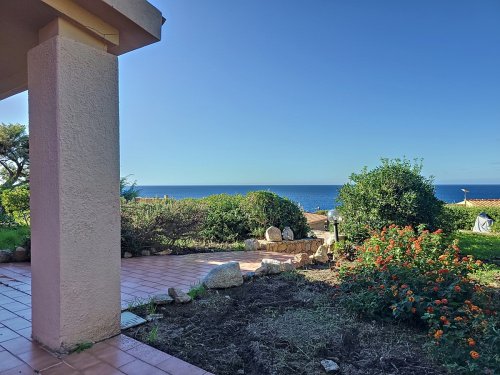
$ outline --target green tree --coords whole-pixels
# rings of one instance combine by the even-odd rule
[[[27,185],[23,185],[4,190],[1,195],[1,199],[2,205],[5,211],[14,218],[15,222],[19,224],[29,226],[30,224],[30,198],[29,189]]]
[[[29,178],[29,138],[24,125],[18,124],[8,124],[0,123],[0,189],[10,188],[27,183]]]
[[[443,202],[436,197],[432,178],[422,177],[422,163],[418,161],[412,162],[405,159],[382,159],[382,165],[370,171],[366,167],[359,173],[353,173],[350,177],[350,181],[341,188],[337,200],[340,204],[338,208],[343,218],[342,226],[345,233],[350,240],[360,242],[366,238],[371,230],[379,230],[386,226],[393,224],[403,227],[409,225],[415,227],[423,223],[431,229],[435,229],[439,222],[443,208]]]
[[[126,200],[128,202],[133,200],[139,196],[139,190],[137,187],[137,182],[135,181],[131,182],[129,179],[129,176],[124,177],[120,178],[120,196]]]

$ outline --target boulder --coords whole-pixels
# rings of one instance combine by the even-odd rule
[[[264,267],[266,270],[265,274],[279,274],[282,270],[281,262],[279,260],[271,259],[262,259],[261,263],[261,267]]]
[[[149,250],[142,250],[141,253],[142,256],[149,256],[151,255],[151,251]]]
[[[266,230],[265,237],[267,241],[272,242],[281,242],[282,240],[282,235],[280,229],[276,227],[272,226]]]
[[[326,372],[327,373],[334,373],[339,371],[340,369],[339,365],[334,361],[332,360],[323,360],[322,359],[321,364]]]
[[[330,247],[331,246],[335,243],[335,237],[333,233],[327,233],[325,236],[325,244]]]
[[[256,277],[256,272],[249,271],[251,272],[247,272],[242,276],[244,281],[249,281]]]
[[[256,239],[248,239],[244,241],[245,249],[247,251],[257,251],[259,248],[259,241]]]
[[[311,264],[312,262],[309,256],[309,254],[305,253],[298,253],[300,254],[296,254],[294,258],[294,261],[297,265],[297,267],[303,267],[303,266]]]
[[[124,252],[123,257],[124,258],[131,258],[133,256],[132,253],[128,252]]]
[[[172,254],[173,250],[169,249],[167,249],[165,250],[160,251],[154,253],[156,254],[154,255],[163,256]]]
[[[328,246],[326,245],[323,245],[319,246],[316,252],[313,257],[314,261],[318,263],[324,263],[328,262],[329,258],[328,257]]]
[[[174,299],[176,303],[180,303],[182,304],[191,302],[192,298],[180,289],[178,288],[169,288],[168,291],[169,296],[170,296]]]
[[[174,302],[174,299],[168,294],[157,294],[152,297],[152,302],[157,305],[165,305],[170,304]]]
[[[286,241],[293,241],[294,239],[294,234],[291,228],[289,227],[285,227],[282,232],[282,239]]]
[[[293,264],[291,259],[283,262],[281,262],[281,270],[284,272],[290,272],[295,270],[295,265]]]
[[[241,273],[240,266],[238,262],[233,261],[226,263],[222,264],[212,269],[204,278],[202,283],[209,289],[221,289],[239,286],[243,284],[243,278]]]
[[[22,247],[17,247],[12,254],[12,257],[13,261],[18,262],[24,262],[28,261],[28,253],[26,249]]]
[[[12,252],[9,250],[0,250],[0,263],[6,263],[11,261],[12,257]]]

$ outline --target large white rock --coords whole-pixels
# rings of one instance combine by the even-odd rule
[[[326,245],[323,245],[319,246],[316,252],[313,257],[314,261],[318,263],[324,263],[328,262],[329,258],[328,257],[328,246]]]
[[[285,227],[282,232],[282,239],[286,241],[293,241],[294,239],[294,234],[291,228],[289,227]]]
[[[265,267],[265,274],[277,274],[281,272],[282,271],[281,262],[281,261],[273,259],[269,259],[265,258],[267,259],[262,259],[261,263],[261,267]]]
[[[257,251],[259,247],[259,243],[257,239],[255,239],[251,238],[253,239],[248,239],[244,241],[245,249],[247,251]]]
[[[282,235],[280,229],[276,227],[272,226],[266,230],[265,237],[267,241],[274,242],[281,242],[282,240]]]
[[[203,280],[203,284],[210,289],[221,289],[239,286],[243,284],[243,278],[241,273],[240,266],[238,262],[233,261],[219,265],[213,269],[207,274]]]

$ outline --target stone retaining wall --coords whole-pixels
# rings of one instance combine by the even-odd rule
[[[304,239],[291,241],[271,242],[263,240],[259,240],[259,250],[274,252],[279,252],[293,254],[303,253],[314,254],[320,245],[324,243],[324,238],[310,238]]]

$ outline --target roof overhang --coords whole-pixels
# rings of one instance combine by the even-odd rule
[[[108,53],[119,55],[161,40],[161,27],[164,21],[160,11],[145,0],[1,0],[0,5],[0,100],[27,89],[27,52],[39,43],[39,30],[57,18],[62,18],[101,40],[106,44]]]

